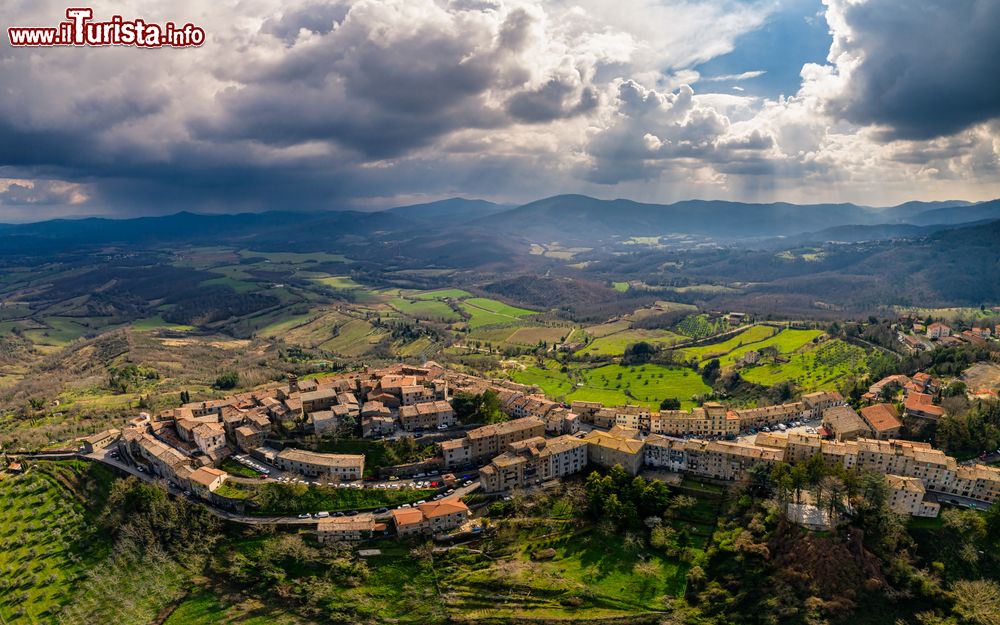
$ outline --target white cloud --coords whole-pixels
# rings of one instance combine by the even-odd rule
[[[763,69],[703,78],[693,67],[734,50],[739,36],[763,26],[780,2],[632,0],[625,11],[619,0],[324,0],[136,1],[123,10],[118,2],[94,0],[95,14],[198,23],[209,33],[205,47],[182,50],[0,48],[0,164],[6,176],[30,182],[43,191],[47,182],[79,186],[82,201],[45,204],[57,212],[213,209],[316,208],[462,193],[516,201],[569,190],[660,200],[723,196],[748,199],[849,199],[869,203],[924,197],[1000,195],[998,130],[993,118],[997,81],[983,80],[984,51],[997,40],[979,37],[995,11],[986,0],[971,0],[953,16],[940,14],[941,0],[900,12],[903,0],[828,0],[827,19],[834,37],[827,64],[805,64],[800,91],[787,99],[748,97],[735,85],[733,94],[697,93],[698,82],[744,81],[763,75]],[[53,0],[19,2],[9,16],[11,25],[55,24],[66,8]],[[915,114],[900,114],[900,101],[932,97],[936,107],[933,138],[913,131]],[[875,89],[891,67],[905,68],[883,91]],[[0,221],[13,209],[15,196],[0,197]],[[956,66],[978,54],[968,69]]]

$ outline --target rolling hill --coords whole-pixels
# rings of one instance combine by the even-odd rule
[[[498,204],[484,200],[459,198],[452,198],[434,202],[404,206],[388,209],[384,212],[416,221],[440,223],[445,220],[451,223],[463,223],[510,209],[510,206]]]
[[[769,236],[786,236],[819,231],[838,226],[891,224],[931,225],[956,224],[1000,217],[1000,201],[971,204],[957,201],[937,203],[912,202],[894,207],[880,209],[850,204],[827,204],[799,205],[787,203],[756,204],[724,201],[691,200],[668,204],[651,204],[622,199],[603,200],[581,195],[560,195],[536,201],[516,208],[477,219],[471,223],[538,241],[590,241],[678,233],[695,234],[734,239]]]

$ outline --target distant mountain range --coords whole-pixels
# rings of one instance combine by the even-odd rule
[[[885,209],[846,204],[799,205],[787,203],[758,204],[723,201],[689,200],[666,205],[642,203],[622,199],[603,200],[581,195],[559,195],[513,208],[482,200],[457,198],[372,212],[336,211],[304,213],[279,211],[228,215],[207,215],[184,212],[166,216],[125,219],[90,218],[75,220],[63,219],[28,224],[0,225],[1,253],[20,253],[44,246],[51,249],[133,243],[164,244],[252,243],[262,249],[294,248],[308,250],[400,244],[420,238],[420,249],[443,251],[451,244],[467,245],[469,240],[509,250],[512,243],[547,242],[606,244],[636,236],[653,236],[673,233],[703,235],[734,241],[787,237],[787,244],[814,241],[858,241],[923,236],[954,225],[1000,219],[1000,200],[972,204],[967,202],[910,202]],[[405,257],[406,245],[395,245]]]
[[[883,209],[847,204],[826,204],[800,205],[785,203],[756,204],[724,201],[689,200],[666,205],[640,203],[622,199],[602,200],[580,195],[562,195],[541,200],[475,220],[471,224],[522,236],[534,241],[579,241],[619,237],[650,236],[674,233],[697,234],[726,238],[785,236],[818,231],[838,226],[896,224],[924,225],[953,225],[989,219],[1000,219],[1000,201],[971,204],[964,202],[922,203],[914,202]]]

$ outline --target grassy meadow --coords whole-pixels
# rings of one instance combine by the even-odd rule
[[[637,366],[611,364],[590,368],[576,365],[564,372],[556,361],[547,361],[543,366],[533,365],[521,370],[511,370],[511,378],[516,382],[538,386],[549,397],[566,401],[599,401],[608,405],[636,404],[656,409],[664,398],[675,398],[681,401],[682,407],[689,408],[695,405],[691,398],[711,391],[698,374],[690,369],[649,364]]]

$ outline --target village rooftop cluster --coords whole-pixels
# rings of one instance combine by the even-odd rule
[[[122,432],[110,430],[83,439],[83,451],[96,457],[112,449],[150,474],[182,486],[214,507],[231,508],[233,503],[217,491],[228,480],[245,480],[217,468],[230,455],[298,477],[298,481],[365,488],[365,455],[322,453],[286,444],[288,440],[312,441],[346,427],[367,438],[418,436],[436,442],[437,456],[412,465],[385,468],[385,476],[441,475],[439,495],[432,501],[346,516],[323,515],[315,523],[322,540],[351,540],[393,531],[398,535],[441,534],[468,527],[470,510],[460,497],[477,487],[488,494],[500,495],[582,472],[590,466],[620,466],[633,475],[648,467],[722,481],[740,480],[754,466],[807,460],[818,455],[826,462],[878,472],[889,477],[892,506],[900,513],[916,516],[937,516],[941,499],[990,505],[1000,497],[1000,469],[978,464],[963,465],[927,444],[897,439],[903,424],[891,399],[902,397],[906,417],[935,420],[944,414],[939,404],[941,382],[927,374],[890,377],[873,384],[863,398],[866,405],[856,412],[837,392],[812,392],[791,403],[735,410],[713,401],[693,409],[652,411],[635,405],[612,406],[580,401],[567,405],[549,400],[532,387],[455,372],[431,361],[420,367],[397,365],[308,380],[290,379],[288,384],[209,401],[188,403],[156,415],[143,414],[130,421]],[[508,420],[471,429],[459,425],[451,402],[455,394],[480,394],[494,392]],[[453,474],[478,470],[479,482],[458,480]]]

